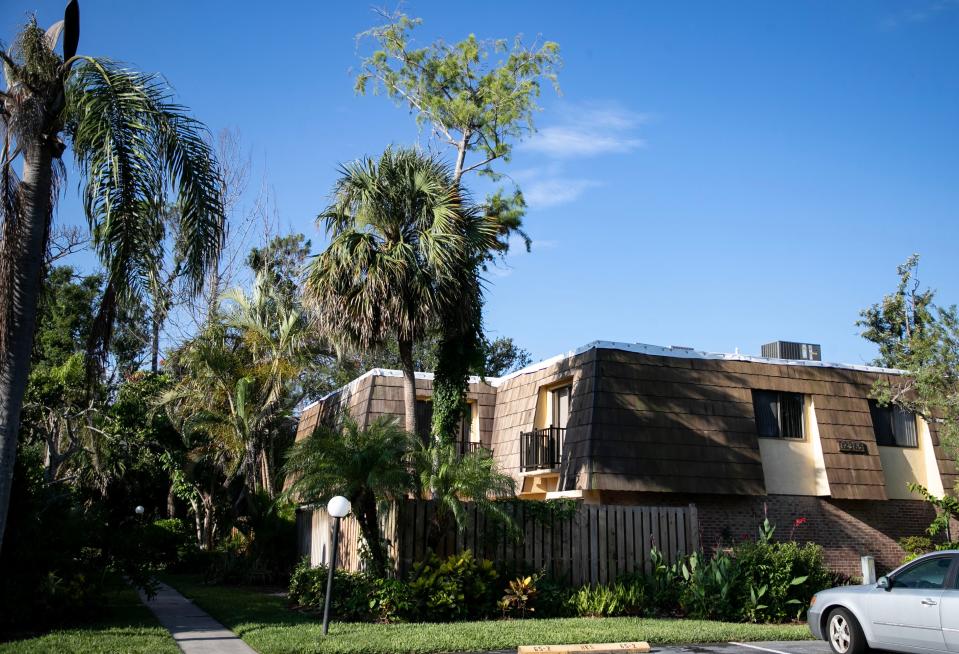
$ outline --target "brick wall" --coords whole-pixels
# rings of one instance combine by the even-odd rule
[[[855,577],[861,575],[860,556],[869,554],[875,557],[877,570],[881,574],[899,565],[904,553],[896,542],[903,536],[922,535],[935,515],[934,510],[925,502],[906,500],[845,500],[800,496],[768,495],[763,497],[656,494],[634,494],[601,492],[602,503],[621,504],[649,503],[658,505],[697,504],[700,525],[700,542],[707,551],[722,543],[755,537],[765,515],[777,526],[777,537],[786,539],[791,536],[798,541],[811,541],[822,545],[827,563],[833,569]],[[797,518],[805,518],[805,523],[794,527]]]

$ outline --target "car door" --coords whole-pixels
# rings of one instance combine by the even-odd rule
[[[876,646],[904,646],[946,651],[940,616],[940,605],[952,565],[952,556],[946,555],[924,558],[898,572],[890,581],[890,588],[886,590],[878,588],[869,595],[868,609]]]
[[[946,647],[951,652],[959,652],[959,556],[954,555],[955,560],[951,583],[947,583],[947,587],[943,592],[940,603],[940,618]]]

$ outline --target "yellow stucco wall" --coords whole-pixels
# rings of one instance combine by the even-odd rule
[[[812,397],[806,397],[804,409],[805,417],[805,434],[803,439],[758,438],[767,494],[773,494],[817,496],[828,496],[830,492]]]
[[[921,418],[917,418],[917,448],[910,448],[879,446],[878,449],[884,473],[887,496],[891,499],[923,499],[907,490],[909,482],[924,485],[934,496],[943,497],[944,490],[934,452],[928,424]]]

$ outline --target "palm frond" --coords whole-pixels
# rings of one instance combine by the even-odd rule
[[[161,262],[163,242],[171,226],[180,236],[184,272],[194,292],[199,291],[206,273],[219,257],[224,228],[223,209],[219,194],[219,171],[209,146],[203,140],[204,128],[170,100],[170,91],[158,76],[127,70],[108,60],[85,58],[81,65],[74,67],[66,85],[64,115],[77,163],[86,180],[84,206],[96,250],[107,271],[107,293],[101,309],[93,347],[103,349],[110,338],[110,329],[117,306],[135,297],[141,297],[155,279]],[[163,211],[168,185],[177,189],[179,212]],[[179,222],[173,227],[165,222],[170,218]]]
[[[444,314],[454,314],[470,283],[476,283],[475,265],[496,242],[496,225],[484,217],[454,185],[448,165],[412,149],[389,149],[378,159],[365,159],[342,166],[334,191],[334,201],[318,219],[325,225],[331,241],[327,249],[312,261],[307,274],[305,294],[323,332],[343,345],[366,348],[382,343],[388,336],[415,341]]]

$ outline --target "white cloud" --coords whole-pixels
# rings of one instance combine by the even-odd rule
[[[565,157],[592,156],[609,153],[624,153],[645,145],[643,139],[631,138],[624,138],[619,136],[602,134],[578,127],[548,127],[539,131],[528,143],[527,148],[554,157]]]
[[[886,17],[881,24],[884,29],[893,30],[906,25],[926,22],[935,18],[939,15],[959,8],[959,0],[934,0],[924,4],[907,8]]]
[[[604,154],[626,153],[644,146],[646,142],[634,134],[634,130],[649,119],[648,115],[631,112],[614,105],[587,104],[563,110],[559,124],[542,128],[520,147],[526,150],[541,153],[552,158],[586,157]]]
[[[587,179],[549,178],[532,182],[526,185],[523,192],[525,200],[530,207],[535,209],[552,207],[568,203],[578,199],[586,190],[602,185],[598,181]]]

